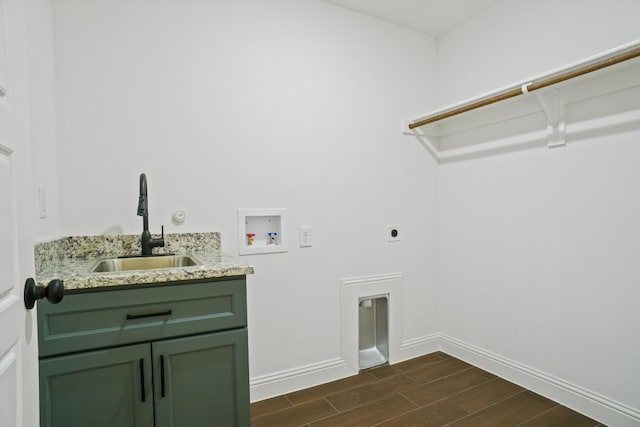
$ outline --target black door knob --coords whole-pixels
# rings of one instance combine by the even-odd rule
[[[34,278],[28,278],[26,281],[24,291],[24,301],[26,309],[32,309],[37,299],[47,298],[51,303],[56,304],[62,300],[64,295],[64,288],[63,281],[58,279],[51,280],[46,287],[36,285]]]

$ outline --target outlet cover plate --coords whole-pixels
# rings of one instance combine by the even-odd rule
[[[395,224],[393,225],[387,225],[386,229],[387,231],[387,241],[390,242],[394,242],[401,241],[401,229],[399,225]]]

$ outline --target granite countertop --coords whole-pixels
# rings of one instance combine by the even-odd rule
[[[140,254],[140,237],[135,235],[95,236],[74,236],[37,244],[35,248],[36,272],[36,281],[41,285],[46,285],[51,279],[62,279],[66,290],[72,290],[195,280],[253,274],[253,267],[240,262],[237,258],[223,253],[220,249],[220,233],[182,233],[182,234],[165,234],[165,248],[159,248],[158,254],[188,254],[201,261],[201,265],[150,270],[143,270],[120,272],[90,273],[89,270],[101,259]]]

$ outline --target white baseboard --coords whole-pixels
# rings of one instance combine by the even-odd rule
[[[440,350],[440,334],[436,333],[403,341],[400,346],[398,355],[390,355],[390,364],[396,363],[438,351]]]
[[[553,400],[612,427],[640,427],[640,411],[587,389],[538,370],[467,343],[444,334],[439,334],[441,348],[443,352],[460,359]]]
[[[321,362],[261,376],[250,379],[250,400],[253,402],[303,389],[357,374],[342,358],[336,358]]]
[[[336,358],[325,361],[257,377],[251,378],[250,387],[251,401],[253,402],[333,381],[357,374],[358,370],[353,369],[343,358]],[[431,334],[426,336],[404,341],[400,346],[399,354],[391,355],[390,363],[396,363],[440,350],[439,334]]]

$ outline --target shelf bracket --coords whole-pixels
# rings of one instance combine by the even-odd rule
[[[544,110],[547,120],[547,148],[553,148],[567,145],[566,144],[566,136],[564,110],[564,103],[557,89],[536,93],[539,102]]]
[[[429,135],[417,129],[414,129],[410,131],[412,135],[416,137],[416,138],[421,144],[438,163],[440,160],[439,150],[438,147],[440,138],[432,135]]]

